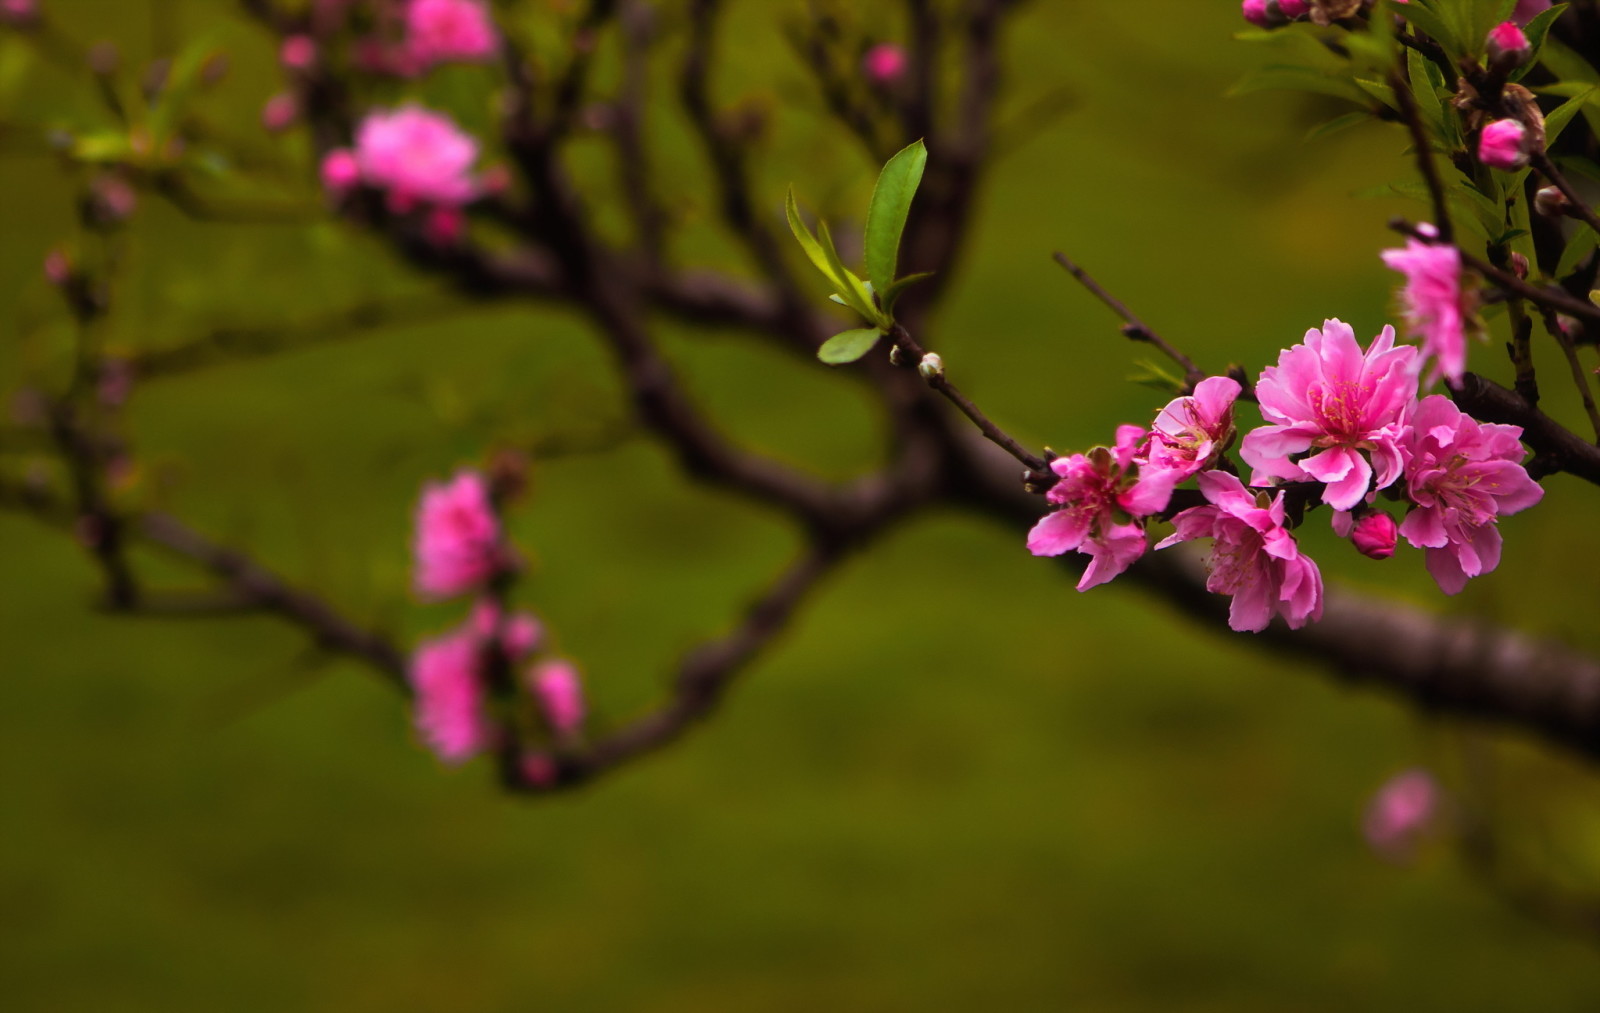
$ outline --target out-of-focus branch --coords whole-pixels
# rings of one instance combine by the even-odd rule
[[[558,758],[558,776],[552,788],[572,787],[671,744],[711,714],[737,677],[787,629],[796,612],[816,587],[844,558],[832,550],[813,547],[805,552],[769,589],[753,601],[732,631],[693,650],[680,662],[667,703],[594,743],[588,750]],[[534,791],[536,786],[523,783],[520,787]]]

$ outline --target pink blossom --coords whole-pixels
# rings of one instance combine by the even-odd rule
[[[281,133],[292,127],[299,116],[298,102],[294,95],[287,93],[279,93],[269,98],[263,107],[261,116],[264,129],[272,133]]]
[[[1140,465],[1151,470],[1165,470],[1175,473],[1175,484],[1210,466],[1226,447],[1233,436],[1232,406],[1241,390],[1240,383],[1228,377],[1210,377],[1197,384],[1192,395],[1174,399],[1159,412],[1155,419],[1147,448]]]
[[[1036,556],[1055,556],[1074,549],[1092,557],[1076,588],[1081,591],[1105,582],[1125,571],[1147,549],[1143,526],[1135,520],[1117,521],[1118,513],[1134,519],[1157,513],[1164,508],[1178,479],[1172,471],[1160,470],[1141,476],[1135,459],[1148,434],[1137,426],[1126,425],[1118,428],[1116,445],[1054,460],[1050,465],[1059,479],[1046,498],[1060,508],[1042,518],[1028,534],[1028,549]]]
[[[1398,537],[1398,524],[1391,515],[1384,511],[1369,511],[1356,518],[1351,513],[1338,512],[1333,515],[1332,524],[1334,531],[1342,537],[1349,537],[1356,550],[1371,558],[1380,560],[1392,557],[1396,548]]]
[[[585,713],[584,695],[576,667],[569,661],[557,659],[543,662],[533,667],[528,674],[530,688],[538,700],[553,731],[560,736],[570,736],[582,726]]]
[[[499,523],[494,513],[483,477],[476,472],[462,471],[448,484],[429,483],[425,486],[418,510],[415,544],[416,587],[425,597],[442,598],[468,592],[483,585],[505,565],[505,555],[500,543]]]
[[[905,73],[907,62],[905,51],[897,45],[890,43],[880,43],[871,47],[864,55],[862,64],[863,72],[869,82],[881,86],[891,85],[900,79]]]
[[[315,62],[317,55],[317,47],[315,41],[308,35],[292,35],[285,38],[280,48],[279,59],[282,66],[287,69],[297,71],[307,71]]]
[[[1507,171],[1517,171],[1527,164],[1529,156],[1529,141],[1526,128],[1520,121],[1508,118],[1494,121],[1485,126],[1480,135],[1478,150],[1478,160],[1488,167]]]
[[[1241,13],[1245,20],[1259,27],[1268,27],[1273,24],[1273,20],[1268,10],[1267,0],[1242,0],[1241,7]]]
[[[1260,632],[1266,628],[1274,614],[1282,615],[1291,628],[1299,628],[1322,614],[1322,579],[1315,563],[1299,551],[1295,538],[1285,526],[1284,492],[1269,501],[1265,492],[1257,494],[1245,488],[1236,476],[1219,470],[1200,473],[1197,482],[1209,505],[1191,508],[1174,516],[1175,533],[1157,545],[1158,549],[1200,538],[1213,538],[1214,546],[1208,564],[1207,590],[1232,596],[1229,624],[1236,631]]]
[[[427,745],[444,762],[453,764],[463,762],[489,747],[494,735],[484,708],[484,694],[479,671],[482,653],[479,639],[469,628],[420,644],[413,655],[410,668],[410,680],[415,696],[415,718],[418,729]]]
[[[1414,505],[1400,526],[1400,532],[1414,546],[1427,549],[1427,567],[1445,594],[1457,594],[1469,578],[1490,572],[1499,564],[1502,541],[1496,525],[1498,517],[1518,512],[1539,502],[1544,492],[1521,465],[1526,453],[1520,441],[1522,430],[1516,426],[1480,423],[1463,413],[1449,398],[1437,395],[1424,398],[1417,406],[1405,439],[1407,491]]]
[[[486,62],[495,57],[499,44],[499,37],[487,7],[478,0],[411,0],[405,11],[406,38],[409,51],[423,65],[452,61],[471,62]]]
[[[1404,861],[1412,856],[1421,837],[1436,820],[1441,809],[1441,792],[1435,779],[1426,770],[1414,769],[1401,773],[1384,784],[1375,794],[1368,806],[1363,823],[1365,836],[1375,852],[1389,861]]]
[[[404,209],[418,202],[440,205],[459,205],[474,199],[478,189],[471,170],[479,154],[476,140],[459,129],[448,117],[411,104],[390,112],[376,111],[368,114],[357,130],[356,157],[363,179],[370,185],[388,190],[392,203]]]
[[[1466,346],[1463,308],[1467,297],[1461,284],[1462,274],[1459,250],[1453,245],[1429,243],[1408,238],[1406,247],[1382,251],[1381,256],[1386,266],[1405,275],[1405,284],[1401,294],[1407,323],[1412,333],[1422,338],[1423,360],[1434,359],[1427,380],[1431,384],[1441,373],[1458,384],[1466,367]]]
[[[1553,0],[1518,0],[1514,9],[1512,17],[1518,24],[1525,25],[1535,17],[1552,6]]]
[[[336,197],[347,193],[359,184],[361,176],[360,166],[354,153],[347,149],[334,149],[325,156],[321,165],[321,176],[324,187]]]
[[[1394,346],[1394,329],[1386,326],[1364,354],[1349,325],[1332,318],[1320,330],[1308,330],[1304,341],[1281,353],[1277,366],[1264,369],[1256,390],[1266,424],[1246,435],[1239,453],[1256,470],[1251,484],[1263,485],[1271,478],[1326,483],[1323,500],[1336,510],[1351,510],[1372,489],[1383,489],[1400,477],[1402,465],[1398,444],[1406,412],[1414,402],[1417,389],[1417,348]],[[1297,462],[1293,457],[1313,452]]]

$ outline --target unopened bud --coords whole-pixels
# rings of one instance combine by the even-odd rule
[[[1356,521],[1350,536],[1353,545],[1362,554],[1374,559],[1388,559],[1394,554],[1398,536],[1398,526],[1392,516],[1383,511],[1374,511],[1365,514]]]
[[[1570,206],[1565,194],[1558,188],[1554,186],[1546,186],[1541,188],[1535,193],[1534,206],[1537,213],[1547,217],[1556,217],[1564,215]]]
[[[1519,26],[1513,21],[1505,21],[1489,32],[1486,42],[1486,51],[1491,65],[1497,69],[1508,71],[1524,64],[1531,55],[1532,49],[1530,42]]]
[[[103,228],[117,226],[128,220],[136,211],[138,204],[138,193],[126,177],[118,173],[107,173],[96,178],[90,185],[84,209],[89,224]]]
[[[1275,9],[1275,5],[1269,5],[1268,0],[1242,0],[1241,7],[1241,13],[1245,20],[1258,27],[1264,28],[1275,27],[1284,23],[1280,12]]]
[[[293,71],[306,71],[314,64],[317,54],[316,42],[308,35],[291,35],[285,39],[280,49],[279,59],[281,64],[285,69]]]
[[[359,163],[354,153],[347,149],[336,149],[329,152],[323,159],[320,170],[322,182],[326,190],[334,197],[342,197],[355,187],[360,181],[361,171]]]
[[[918,364],[919,375],[926,381],[931,382],[944,376],[944,365],[940,356],[935,353],[926,353]]]
[[[52,284],[58,287],[64,287],[70,281],[72,273],[72,267],[70,259],[64,250],[58,247],[49,251],[44,259],[43,268],[46,279]]]
[[[294,95],[287,93],[279,93],[269,98],[263,107],[261,117],[263,128],[271,133],[281,133],[291,128],[300,116],[298,102]]]
[[[904,76],[908,63],[905,51],[899,46],[892,43],[879,43],[866,51],[862,63],[862,71],[869,83],[878,87],[888,87],[900,80]]]
[[[1526,257],[1522,254],[1514,251],[1510,256],[1510,264],[1512,271],[1519,279],[1526,280],[1529,273],[1529,263]]]
[[[891,365],[898,367],[906,365],[905,359],[900,345],[895,344],[891,347],[889,358]]]
[[[1527,128],[1517,120],[1507,118],[1494,121],[1484,127],[1479,139],[1478,154],[1480,162],[1489,167],[1506,171],[1516,171],[1527,165],[1529,157],[1529,140]]]

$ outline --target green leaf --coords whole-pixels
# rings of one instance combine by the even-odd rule
[[[818,357],[822,362],[832,365],[837,365],[855,362],[868,353],[876,344],[883,333],[874,327],[848,330],[834,336],[824,343],[818,351]]]
[[[1347,76],[1301,66],[1269,65],[1253,71],[1228,90],[1228,95],[1235,96],[1266,90],[1302,91],[1333,96],[1368,105],[1368,99],[1361,89],[1355,86]]]
[[[801,219],[791,186],[788,191],[786,201],[786,214],[789,226],[795,238],[810,261],[820,272],[837,286],[843,287],[841,280],[834,275],[828,259],[818,242]]]
[[[870,201],[864,239],[867,276],[880,292],[888,290],[895,280],[901,239],[913,200],[923,175],[927,159],[924,141],[918,140],[893,156],[885,165],[879,176]]]
[[[1600,238],[1589,226],[1584,225],[1579,227],[1563,251],[1555,272],[1556,279],[1564,278],[1573,272],[1597,248]]]
[[[895,303],[907,288],[917,283],[933,276],[933,272],[920,272],[897,279],[890,287],[879,296],[885,312],[891,312]]]
[[[1546,139],[1547,145],[1555,140],[1576,115],[1583,110],[1586,104],[1595,103],[1600,97],[1600,85],[1589,85],[1552,111],[1545,117]]]
[[[1523,30],[1530,43],[1531,51],[1530,57],[1524,65],[1516,69],[1509,77],[1514,81],[1521,80],[1538,62],[1552,26],[1570,4],[1563,3],[1554,5],[1531,19]]]
[[[1312,140],[1326,137],[1366,122],[1373,118],[1373,114],[1366,111],[1356,111],[1341,115],[1316,126],[1307,133],[1305,139]]]
[[[1415,50],[1407,50],[1408,75],[1411,89],[1424,122],[1430,126],[1436,135],[1442,137],[1444,133],[1445,107],[1433,82],[1431,61]]]
[[[867,320],[876,323],[882,322],[881,315],[873,304],[870,292],[862,281],[844,266],[825,222],[818,222],[818,240],[835,281],[840,285],[839,294],[848,306]]]
[[[1409,3],[1393,5],[1393,11],[1407,20],[1415,29],[1439,42],[1454,59],[1462,53],[1462,45],[1455,28],[1451,26],[1429,0],[1413,0]]]
[[[1354,83],[1369,94],[1376,98],[1386,106],[1392,109],[1398,109],[1398,104],[1393,89],[1389,84],[1379,81],[1357,78]]]

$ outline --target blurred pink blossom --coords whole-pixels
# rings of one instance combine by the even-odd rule
[[[1412,333],[1422,338],[1422,355],[1425,361],[1431,359],[1427,382],[1432,383],[1441,373],[1453,382],[1459,382],[1465,370],[1466,352],[1464,313],[1464,294],[1459,250],[1452,244],[1422,242],[1409,238],[1406,247],[1384,250],[1380,255],[1386,265],[1406,277],[1401,295],[1406,321]]]
[[[543,662],[533,667],[528,674],[530,688],[540,703],[553,731],[559,736],[569,736],[581,727],[584,719],[585,705],[582,687],[576,667],[569,661],[557,659]]]
[[[406,44],[411,55],[421,67],[447,61],[484,62],[495,58],[499,44],[499,37],[488,8],[478,0],[411,0],[405,10]]]
[[[415,544],[415,585],[422,595],[434,598],[450,597],[479,588],[495,575],[505,563],[499,528],[483,477],[475,471],[462,471],[450,483],[425,485],[417,513]]]
[[[336,149],[329,152],[324,158],[321,165],[321,176],[324,187],[336,197],[347,193],[360,183],[361,175],[360,165],[354,153],[348,149]]]
[[[292,128],[299,116],[299,108],[297,98],[291,93],[279,93],[270,97],[264,105],[261,114],[262,126],[270,133],[280,133]]]
[[[484,709],[484,694],[478,670],[481,658],[480,641],[471,629],[463,629],[419,645],[412,657],[409,676],[415,695],[414,705],[416,725],[428,747],[444,762],[454,764],[464,762],[488,748],[494,735]]]
[[[478,188],[471,171],[479,153],[476,140],[459,129],[448,117],[410,104],[393,111],[375,111],[368,114],[357,130],[356,157],[363,178],[367,184],[387,190],[396,209],[406,210],[417,202],[438,205],[460,205],[475,198]]]
[[[1375,794],[1368,805],[1363,824],[1365,837],[1375,852],[1389,861],[1404,861],[1412,857],[1421,838],[1439,817],[1441,806],[1441,791],[1433,776],[1423,769],[1412,769],[1399,774],[1384,784]]]
[[[281,45],[279,57],[281,65],[287,69],[297,71],[306,71],[315,63],[317,56],[317,45],[310,36],[297,34],[286,37]]]
[[[862,65],[863,72],[868,81],[876,85],[885,86],[893,84],[903,76],[906,70],[908,61],[905,51],[898,45],[891,43],[879,43],[868,49],[863,58]]]

